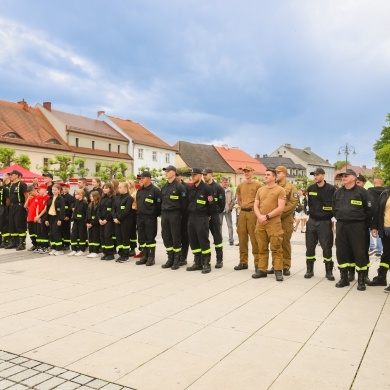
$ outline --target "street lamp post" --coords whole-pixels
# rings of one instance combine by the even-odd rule
[[[346,145],[339,148],[338,155],[344,154],[345,156],[345,160],[346,168],[344,169],[347,169],[348,163],[348,156],[352,153],[353,155],[357,155],[356,154],[355,148],[347,143],[346,144]]]

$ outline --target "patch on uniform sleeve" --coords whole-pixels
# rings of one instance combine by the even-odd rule
[[[223,197],[221,193],[219,196],[219,199],[222,199]]]
[[[298,193],[293,193],[293,197],[297,199],[298,199]]]
[[[208,196],[207,200],[208,198],[208,202],[212,202],[213,200],[213,196]]]
[[[159,203],[161,202],[161,198],[157,198],[156,200],[158,204]]]
[[[186,196],[186,192],[182,192],[181,195],[182,198],[185,198]]]
[[[369,206],[371,209],[372,205],[371,201],[367,201],[368,208]]]

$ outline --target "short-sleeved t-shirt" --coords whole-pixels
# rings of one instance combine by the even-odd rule
[[[246,181],[241,182],[238,186],[236,190],[236,195],[242,196],[241,197],[241,205],[239,205],[243,208],[252,208],[254,204],[255,198],[257,191],[261,186],[261,185],[258,181],[254,180],[251,184]]]
[[[255,199],[259,201],[259,205],[260,213],[264,215],[268,214],[278,207],[278,203],[279,199],[286,200],[286,193],[284,189],[277,185],[271,188],[264,186],[257,191]],[[280,218],[280,214],[279,216],[276,218]]]

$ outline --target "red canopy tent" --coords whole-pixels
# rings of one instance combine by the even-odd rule
[[[39,182],[43,182],[44,177],[41,175],[30,171],[17,164],[15,164],[8,167],[4,168],[0,170],[0,177],[1,177],[6,173],[8,173],[12,171],[12,170],[16,170],[23,174],[21,180],[24,182],[28,183],[32,183],[34,177],[38,178]]]

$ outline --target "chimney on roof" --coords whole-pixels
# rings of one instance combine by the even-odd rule
[[[362,169],[365,170],[367,169],[366,165],[362,165]]]
[[[285,146],[285,147],[290,148],[291,148],[291,144],[290,143],[286,143]]]
[[[264,154],[263,157],[264,158],[268,157],[268,155],[266,154]]]
[[[229,148],[227,144],[223,144],[222,147],[226,150],[230,149]]]
[[[26,111],[28,111],[28,106],[27,102],[23,99],[23,100],[18,102],[18,104],[22,105],[23,109]]]
[[[308,152],[312,151],[311,150],[311,147],[305,147],[304,150]]]
[[[259,159],[260,158],[260,154],[255,154],[255,159]]]
[[[105,114],[105,111],[101,110],[97,112],[97,116],[99,117],[100,115]]]
[[[43,107],[49,111],[51,112],[51,102],[43,102]]]

